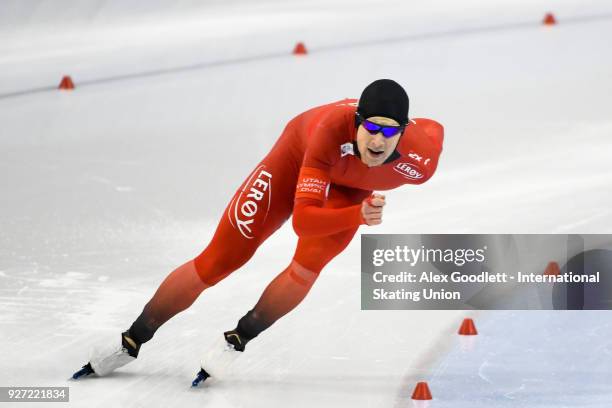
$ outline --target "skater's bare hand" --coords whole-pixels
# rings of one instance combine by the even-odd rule
[[[367,225],[378,225],[382,223],[382,218],[383,208],[386,203],[384,195],[379,194],[375,193],[363,201],[361,211],[362,217]]]

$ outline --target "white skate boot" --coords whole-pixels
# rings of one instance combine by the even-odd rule
[[[234,361],[244,352],[246,344],[251,340],[240,335],[235,329],[224,333],[223,338],[219,338],[201,359],[201,369],[192,383],[194,387],[209,377],[220,379],[226,378],[230,375]]]
[[[95,347],[90,354],[90,358],[89,363],[73,375],[73,379],[77,379],[83,376],[96,373],[99,376],[104,376],[110,373],[116,369],[134,361],[137,357],[140,347],[134,340],[129,337],[129,333],[127,331],[121,334],[121,341],[112,342],[102,347]]]

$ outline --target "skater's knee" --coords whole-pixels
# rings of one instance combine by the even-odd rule
[[[221,265],[214,263],[213,259],[208,259],[204,256],[200,255],[193,260],[197,274],[203,283],[208,286],[213,286],[222,280],[232,272],[232,270],[228,270]]]
[[[294,259],[296,262],[305,268],[318,273],[335,257],[345,249],[352,239],[357,229],[352,229],[331,235],[322,237],[310,238],[300,238],[295,252]]]
[[[228,246],[227,248],[207,248],[193,260],[197,274],[205,285],[212,286],[219,282],[239,268],[253,255],[247,251],[239,251]]]
[[[344,249],[344,245],[340,246],[335,242],[329,240],[317,242],[317,240],[300,240],[293,259],[298,264],[304,268],[318,274],[328,263]]]
[[[290,266],[289,271],[289,277],[302,286],[312,286],[318,277],[321,270],[312,270],[305,267],[298,263],[297,261],[293,260]]]

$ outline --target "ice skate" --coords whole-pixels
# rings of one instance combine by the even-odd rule
[[[139,344],[129,337],[129,333],[127,331],[121,334],[121,342],[111,343],[104,346],[94,348],[91,353],[89,362],[80,370],[73,374],[72,379],[76,379],[93,374],[100,376],[104,376],[136,359],[140,348]]]
[[[235,329],[224,333],[224,336],[214,343],[212,347],[206,352],[201,361],[201,369],[192,383],[194,387],[209,377],[218,379],[222,379],[231,374],[231,368],[235,360],[244,352],[246,345],[250,340],[239,334]]]

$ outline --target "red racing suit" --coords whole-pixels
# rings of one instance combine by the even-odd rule
[[[209,245],[195,260],[197,272],[204,283],[214,285],[249,260],[259,246],[293,214],[293,228],[299,237],[293,260],[310,271],[317,273],[332,259],[346,247],[362,223],[361,204],[374,190],[390,190],[405,184],[421,184],[431,178],[436,169],[443,142],[443,128],[438,122],[428,119],[411,119],[395,150],[382,166],[368,167],[361,161],[355,140],[357,131],[355,117],[357,101],[352,98],[310,109],[292,119],[268,154],[255,168],[237,191],[228,205]]]

